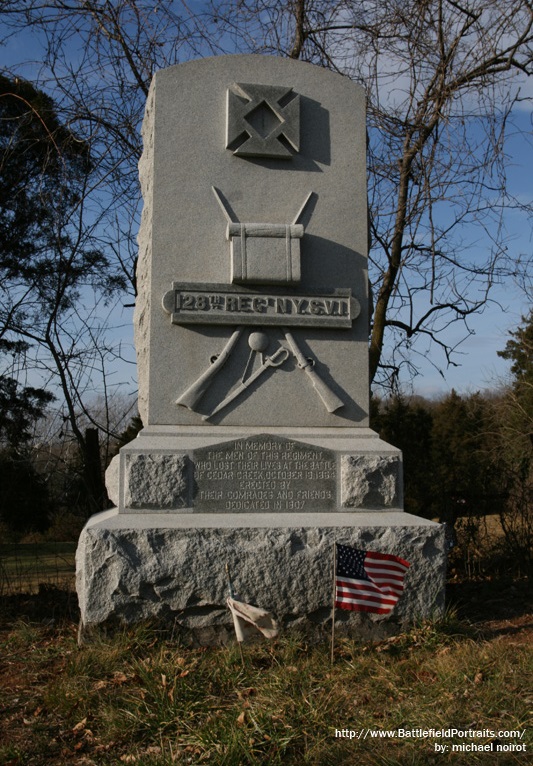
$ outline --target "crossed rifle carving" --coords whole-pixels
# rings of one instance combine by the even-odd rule
[[[331,413],[344,406],[344,402],[336,395],[315,370],[315,360],[305,356],[290,331],[283,327],[283,331],[288,347],[281,345],[269,356],[264,357],[263,352],[268,346],[268,336],[261,332],[253,332],[248,339],[251,352],[240,384],[235,388],[209,413],[203,416],[204,421],[211,418],[225,408],[246,390],[256,380],[269,370],[281,367],[292,353],[298,367],[306,373],[327,411]],[[183,393],[177,400],[177,404],[194,411],[215,378],[234,350],[244,330],[242,326],[235,330],[220,353],[212,359],[211,364]],[[293,228],[295,236],[302,237],[304,228],[298,222],[314,193],[310,192],[297,213],[292,223],[287,226],[276,226],[272,224],[248,224],[249,227],[259,227],[261,231],[251,230],[257,235],[278,236],[280,230],[290,237]],[[239,233],[246,225],[233,220],[231,212],[222,193],[213,186],[212,191],[227,221],[228,227],[228,236]],[[250,375],[246,377],[254,353],[261,353],[261,365]]]
[[[296,361],[297,366],[305,372],[311,381],[314,388],[328,412],[332,413],[344,406],[344,402],[337,396],[315,370],[315,360],[305,356],[299,347],[291,332],[283,327],[284,336],[289,348],[280,344],[276,350],[269,356],[264,357],[263,353],[268,345],[268,337],[262,333],[253,333],[249,336],[248,343],[252,353],[261,353],[261,364],[249,377],[245,377],[250,364],[251,357],[246,366],[241,383],[235,388],[209,413],[203,416],[204,420],[209,419],[226,407],[245,391],[256,380],[268,370],[282,366],[292,353]],[[186,390],[177,400],[176,404],[186,407],[195,412],[200,401],[229,357],[236,346],[245,328],[240,326],[233,333],[218,356],[214,357],[209,367]]]

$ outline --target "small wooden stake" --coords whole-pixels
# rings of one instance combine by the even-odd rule
[[[245,663],[242,645],[242,643],[237,640],[237,643],[239,648],[242,666],[244,670],[245,668]]]
[[[334,658],[334,650],[335,628],[335,611],[336,589],[336,544],[334,541],[333,546],[333,590],[332,613],[332,622],[331,645],[331,666],[333,666]]]
[[[245,663],[243,651],[242,644],[239,640],[237,631],[235,623],[239,618],[232,615],[233,620],[235,629],[237,642],[239,649],[242,665],[245,669]],[[234,599],[234,591],[229,569],[229,564],[226,562],[225,568],[227,577],[229,594],[230,594],[230,598]]]

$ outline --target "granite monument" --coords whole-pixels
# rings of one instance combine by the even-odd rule
[[[138,293],[134,319],[139,381],[139,410],[145,427],[136,439],[121,450],[107,471],[108,492],[117,508],[92,517],[81,535],[77,556],[77,579],[83,627],[88,628],[116,620],[129,622],[156,617],[174,619],[200,641],[218,640],[232,623],[225,606],[227,561],[242,598],[274,612],[284,626],[321,627],[330,615],[333,541],[399,555],[411,562],[404,593],[391,620],[397,624],[440,610],[443,605],[445,546],[443,526],[403,512],[401,454],[369,428],[367,227],[365,89],[346,78],[304,62],[253,55],[206,58],[157,72],[149,92],[143,126],[144,151],[139,165],[144,204],[139,240]],[[377,615],[341,614],[338,618],[371,634],[384,625]]]

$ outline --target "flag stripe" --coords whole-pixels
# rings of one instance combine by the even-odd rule
[[[399,600],[399,596],[395,594],[384,593],[379,591],[363,590],[349,590],[337,585],[337,595],[345,595],[346,597],[361,598],[367,597],[368,598],[386,599],[395,602]]]
[[[402,571],[394,570],[389,570],[385,568],[379,567],[373,567],[365,563],[365,568],[368,574],[370,574],[374,577],[380,576],[384,576],[388,578],[392,578],[402,580],[405,574],[406,569]]]
[[[352,604],[344,602],[340,602],[336,601],[334,606],[341,608],[352,611],[356,611],[373,613],[380,614],[386,614],[391,611],[391,607],[384,608],[380,608],[374,605],[370,606],[366,604]]]
[[[337,569],[335,587],[335,606],[348,610],[387,614],[394,608],[404,589],[403,583],[406,571],[410,566],[409,562],[390,554],[383,554],[376,552],[366,552],[336,543]]]
[[[370,560],[374,559],[375,560],[387,561],[403,565],[406,569],[410,567],[410,563],[403,559],[399,557],[392,554],[385,554],[377,552],[371,552],[369,550],[366,554],[366,559]]]
[[[365,566],[369,568],[377,569],[381,569],[385,571],[396,571],[401,573],[406,571],[410,567],[406,567],[403,563],[396,563],[371,559],[367,560],[365,556]]]
[[[382,609],[389,612],[393,609],[394,605],[389,604],[380,602],[371,602],[366,600],[358,599],[353,599],[349,600],[343,599],[335,602],[341,606],[341,609],[345,604],[347,608],[351,608],[355,612],[360,605],[365,605],[371,609],[375,609],[376,611]]]
[[[379,559],[372,557],[366,556],[365,559],[367,565],[376,566],[381,566],[385,568],[397,569],[401,569],[405,570],[409,568],[403,560],[395,561]]]
[[[337,600],[347,603],[363,603],[383,605],[383,606],[387,605],[391,608],[396,604],[397,600],[375,595],[355,594],[344,594],[338,591],[336,596]]]
[[[370,579],[371,581],[379,584],[384,583],[390,584],[391,586],[398,587],[402,587],[403,582],[404,578],[389,578],[381,576],[379,577],[375,577],[370,575]]]
[[[408,569],[402,565],[395,566],[386,562],[375,562],[371,560],[367,562],[365,559],[365,567],[372,570],[377,571],[383,571],[385,572],[403,574]]]
[[[343,596],[338,593],[338,600],[347,603],[361,603],[376,604],[382,606],[387,606],[391,609],[397,601],[377,596],[368,596],[357,594],[348,594],[348,596]]]
[[[347,587],[341,582],[337,581],[337,592],[342,592],[353,596],[362,595],[375,596],[379,598],[384,596],[388,599],[394,599],[396,602],[399,598],[400,594],[386,592],[386,593],[379,589],[373,589],[362,587],[357,588],[351,587]]]
[[[377,581],[371,580],[372,584],[379,589],[383,590],[384,589],[390,589],[396,592],[401,593],[403,590],[403,585],[396,583],[388,583],[385,581]]]
[[[336,579],[337,583],[341,583],[348,587],[352,587],[354,588],[359,587],[372,588],[377,591],[390,590],[399,593],[403,592],[403,585],[393,584],[395,585],[379,585],[371,581],[359,580],[355,580],[347,578],[341,578],[337,577]]]
[[[339,599],[346,598],[371,598],[377,601],[386,601],[395,604],[398,600],[399,596],[394,596],[389,594],[377,593],[372,593],[372,591],[368,591],[360,590],[362,591],[345,590],[342,588],[337,588],[337,596]]]

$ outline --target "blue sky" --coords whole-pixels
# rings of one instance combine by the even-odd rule
[[[420,367],[421,375],[415,379],[414,384],[416,391],[427,396],[438,395],[453,388],[460,392],[469,392],[493,388],[506,380],[509,374],[510,363],[498,357],[497,352],[503,350],[510,332],[518,326],[533,304],[533,273],[529,272],[529,281],[507,278],[504,284],[493,286],[490,300],[482,314],[470,318],[469,324],[475,333],[462,342],[455,360],[461,366],[444,369],[445,379],[435,370],[429,361],[424,361]],[[533,197],[532,170],[533,166],[533,152],[532,115],[530,109],[523,108],[513,114],[513,121],[519,130],[509,132],[506,144],[508,181],[510,192],[527,204],[531,204]],[[533,248],[533,221],[525,213],[508,210],[505,216],[506,231],[509,237],[509,255],[531,259]],[[459,325],[451,343],[461,341],[464,336]]]
[[[504,284],[495,286],[492,292],[492,299],[481,315],[471,317],[468,322],[474,334],[466,338],[464,328],[460,325],[448,335],[451,345],[463,340],[453,360],[461,366],[442,368],[445,361],[434,348],[430,358],[425,358],[423,345],[418,346],[419,354],[415,360],[420,373],[413,381],[414,390],[418,393],[429,396],[438,396],[453,388],[460,392],[468,392],[492,388],[505,381],[509,368],[509,363],[498,357],[497,352],[505,347],[509,331],[515,329],[529,309],[531,301],[531,292],[510,278]],[[515,118],[520,130],[516,135],[508,138],[507,144],[509,185],[512,193],[527,202],[531,202],[531,170],[533,153],[531,143],[531,113],[524,103],[521,111],[516,113]],[[38,55],[38,41],[28,33],[13,39],[0,51],[3,67],[16,69],[19,73],[31,79],[37,65],[28,65],[27,60]],[[510,251],[513,256],[531,256],[532,242],[531,223],[524,214],[509,211],[506,216],[506,227],[511,236]],[[133,332],[126,332],[125,325],[131,312],[124,311],[119,319],[125,344],[130,344]],[[125,368],[126,377],[131,381],[131,367]],[[436,370],[431,360],[442,369],[444,377]]]

